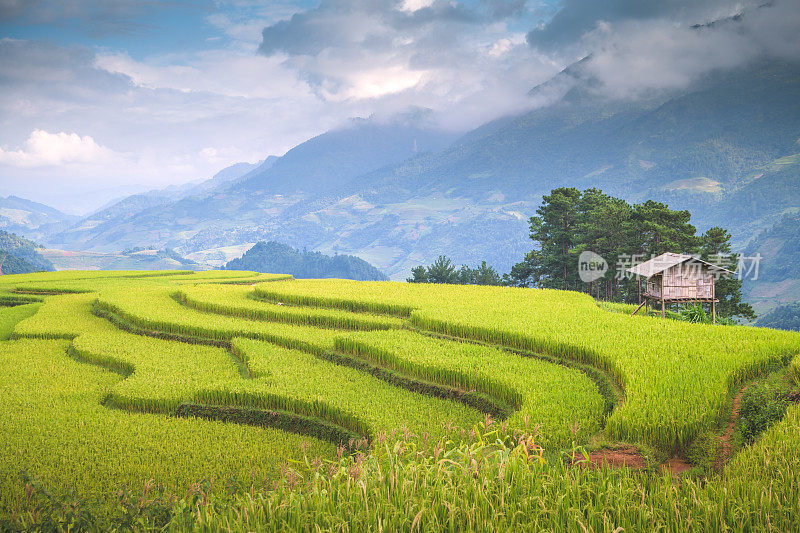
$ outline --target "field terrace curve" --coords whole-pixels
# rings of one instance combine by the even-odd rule
[[[261,299],[288,304],[367,311],[405,317],[420,330],[487,342],[506,347],[533,351],[583,362],[607,371],[624,390],[625,400],[609,418],[605,429],[612,438],[649,444],[671,452],[683,451],[700,432],[710,429],[721,421],[729,392],[747,379],[770,369],[787,365],[800,352],[800,334],[759,328],[701,325],[642,316],[632,316],[604,311],[586,294],[554,290],[331,280],[287,280],[255,285],[255,295]]]
[[[380,433],[400,429],[438,439],[444,428],[468,429],[487,413],[504,418],[520,407],[520,401],[509,405],[503,395],[461,387],[466,384],[411,372],[376,367],[344,350],[335,353],[335,341],[348,335],[350,329],[382,330],[407,326],[405,320],[379,315],[278,306],[252,298],[252,273],[215,273],[181,274],[144,279],[140,276],[83,276],[51,282],[44,279],[16,284],[16,294],[51,294],[38,315],[17,325],[15,337],[74,339],[72,351],[77,357],[132,375],[106,397],[106,405],[134,410],[203,416],[209,413],[186,408],[186,402],[283,411],[327,422],[354,435],[371,438]],[[521,363],[545,390],[579,391],[583,404],[576,410],[567,394],[553,399],[557,405],[536,401],[537,409],[524,410],[525,423],[541,425],[548,445],[563,446],[571,440],[565,427],[582,429],[581,440],[593,434],[602,422],[602,400],[590,380],[578,371],[527,359]],[[214,347],[229,349],[244,379],[224,379],[224,373],[215,372],[180,378],[181,372],[166,372],[174,382],[197,383],[197,387],[172,387],[146,375],[146,368],[155,377],[158,363],[149,358],[137,358],[136,351],[170,353],[175,340],[195,345],[193,349],[206,355],[195,356],[195,370],[204,356],[225,360]],[[346,432],[304,431],[322,438],[341,438]],[[159,386],[162,391],[181,390],[165,399],[155,394]],[[259,275],[255,281],[278,280],[286,276]],[[495,357],[502,356],[495,348],[478,348]],[[110,346],[128,344],[135,350],[119,350]],[[143,341],[130,333],[157,337]],[[511,422],[522,428],[521,416]],[[122,391],[136,391],[138,396],[125,395]]]

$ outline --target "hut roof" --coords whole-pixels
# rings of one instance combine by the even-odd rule
[[[690,255],[673,253],[667,252],[626,270],[636,275],[648,277],[658,274],[674,266],[691,260],[692,261],[702,263],[708,266],[710,270],[723,273],[734,274],[729,270],[713,264]]]

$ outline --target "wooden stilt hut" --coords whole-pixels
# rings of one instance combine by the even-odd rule
[[[716,322],[716,304],[718,300],[715,294],[715,278],[722,276],[733,275],[731,271],[690,255],[671,253],[665,253],[626,270],[635,275],[643,277],[645,281],[642,296],[644,300],[634,314],[644,305],[648,306],[650,301],[658,301],[661,305],[661,315],[665,317],[665,306],[669,303],[711,303],[712,322]]]

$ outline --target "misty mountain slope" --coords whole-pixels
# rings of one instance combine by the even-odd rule
[[[9,196],[5,198],[0,197],[0,228],[36,240],[41,240],[47,235],[64,229],[76,221],[78,217],[66,214],[49,206],[14,196]]]
[[[334,130],[310,139],[289,151],[269,168],[261,172],[255,172],[231,187],[232,191],[293,195],[300,193],[313,194],[336,190],[354,177],[382,167],[399,163],[419,152],[436,151],[443,149],[455,138],[455,134],[424,126],[425,115],[400,118],[383,123],[371,119],[355,119],[346,127]]]
[[[360,176],[341,189],[344,196],[285,223],[285,232],[322,250],[358,253],[398,278],[401,271],[446,252],[459,263],[487,259],[505,270],[529,247],[526,218],[534,212],[542,195],[557,186],[599,187],[633,201],[653,198],[692,210],[695,222],[702,227],[718,223],[735,230],[739,246],[766,226],[785,209],[800,205],[797,169],[779,157],[797,150],[796,140],[800,133],[800,69],[797,64],[773,64],[769,68],[745,69],[708,78],[689,91],[632,102],[597,103],[597,97],[584,87],[574,86],[560,103],[475,130],[441,153],[424,154],[396,166]],[[326,228],[339,228],[337,232],[320,233]]]
[[[633,102],[601,103],[588,91],[575,87],[557,104],[525,114],[481,137],[472,134],[443,152],[405,164],[388,176],[373,175],[366,180],[379,192],[382,186],[388,193],[413,181],[417,186],[477,198],[495,191],[516,199],[539,195],[557,185],[600,186],[631,198],[639,199],[657,194],[674,181],[701,177],[731,187],[736,187],[751,168],[792,152],[800,131],[800,64],[773,64],[769,68],[747,69],[711,77],[689,91]]]
[[[41,255],[41,246],[36,243],[12,233],[0,230],[0,274],[12,274],[27,273],[41,271],[53,271],[54,267],[51,261]]]
[[[753,270],[752,275],[757,275],[757,280],[747,275],[743,288],[744,295],[758,313],[762,314],[782,304],[800,301],[800,230],[800,209],[795,208],[778,219],[774,226],[758,235],[745,249],[744,254],[749,257],[760,257],[757,271]],[[753,266],[751,261],[747,266]]]
[[[279,229],[283,212],[297,204],[336,191],[337,184],[345,183],[358,174],[396,163],[412,156],[419,151],[438,149],[448,145],[456,134],[430,127],[424,115],[420,116],[405,116],[385,123],[371,119],[355,121],[348,127],[318,136],[292,149],[280,158],[269,161],[238,179],[221,184],[203,195],[189,196],[176,201],[150,206],[126,218],[97,224],[70,245],[78,250],[109,251],[136,246],[179,247],[185,253],[217,246],[262,240],[269,235],[267,228]]]
[[[225,168],[210,178],[201,182],[168,187],[126,197],[83,218],[72,227],[49,237],[48,242],[57,246],[79,249],[84,248],[86,243],[94,242],[97,235],[102,235],[108,228],[113,228],[114,234],[118,235],[121,227],[125,227],[128,220],[149,210],[166,206],[185,198],[201,197],[214,189],[225,185],[240,178],[255,169],[268,169],[277,158],[271,156],[259,164],[238,163]],[[113,250],[119,250],[127,246],[121,246]]]
[[[359,121],[347,129],[330,132],[297,146],[265,170],[255,169],[238,180],[210,191],[206,196],[187,198],[145,210],[119,223],[102,226],[80,244],[86,249],[107,250],[141,245],[174,248],[187,253],[272,239],[324,252],[354,254],[376,265],[390,276],[401,280],[411,267],[447,253],[459,264],[486,260],[505,271],[530,248],[526,225],[545,193],[558,186],[597,187],[633,202],[651,198],[693,211],[695,223],[702,228],[716,223],[734,229],[739,246],[772,223],[782,211],[800,206],[797,195],[798,168],[784,160],[800,150],[800,63],[772,63],[710,75],[686,90],[655,94],[633,101],[602,98],[593,79],[570,72],[565,86],[561,75],[552,84],[562,84],[563,98],[554,104],[481,126],[441,150],[414,154],[412,140],[427,139],[416,127]],[[429,130],[429,143],[448,142],[447,135]]]
[[[259,242],[238,258],[232,260],[225,265],[223,269],[254,271],[258,272],[291,274],[294,278],[329,278],[382,281],[387,279],[384,274],[364,260],[350,255],[338,255],[330,256],[317,252],[299,251],[285,244],[274,242]]]

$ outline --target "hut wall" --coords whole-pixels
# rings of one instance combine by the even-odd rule
[[[661,298],[661,280],[662,276],[659,274],[651,277],[646,280],[644,288],[645,292],[645,296],[653,298]]]
[[[664,299],[668,300],[673,299],[708,299],[712,298],[713,292],[713,276],[708,272],[708,268],[702,263],[685,262],[667,269],[663,274],[662,290]]]

